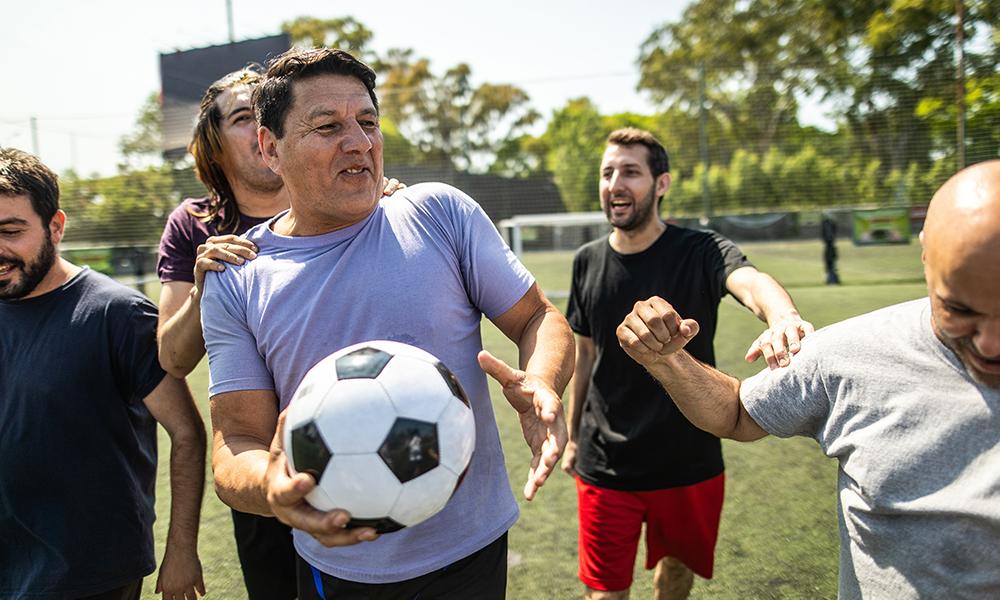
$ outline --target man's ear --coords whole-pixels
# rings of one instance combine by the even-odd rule
[[[262,126],[258,128],[258,144],[264,161],[274,173],[281,175],[280,162],[277,150],[277,138],[269,128]]]
[[[666,194],[670,187],[672,180],[669,172],[666,172],[659,175],[656,180],[655,187],[655,193],[654,197],[659,198]]]
[[[922,230],[918,233],[918,237],[921,247],[921,259],[922,263],[926,265],[927,251],[924,236],[924,231]]]
[[[53,216],[48,225],[52,242],[54,245],[58,245],[65,232],[66,215],[64,211],[60,209]]]

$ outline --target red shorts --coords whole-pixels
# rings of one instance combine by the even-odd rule
[[[584,584],[593,589],[603,591],[625,590],[631,586],[635,560],[642,523],[646,522],[646,569],[651,569],[665,556],[676,558],[701,577],[712,578],[714,557],[724,493],[724,473],[708,480],[689,486],[637,492],[616,490],[590,485],[577,478],[579,517],[579,577]]]

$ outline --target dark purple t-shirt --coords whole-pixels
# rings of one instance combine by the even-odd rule
[[[216,219],[210,223],[206,223],[192,213],[203,214],[208,210],[209,198],[192,199],[188,198],[176,207],[168,217],[160,242],[157,265],[157,272],[160,282],[181,281],[194,283],[194,269],[198,246],[204,243],[209,237],[220,235],[218,228],[224,217],[224,212]],[[240,236],[253,226],[267,221],[270,217],[251,217],[241,214],[236,231],[230,232]]]

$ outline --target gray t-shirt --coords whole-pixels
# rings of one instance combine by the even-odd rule
[[[955,355],[932,332],[929,300],[923,299],[891,306],[826,328],[805,339],[802,350],[787,368],[762,372],[742,382],[741,400],[753,419],[768,432],[779,437],[798,435],[815,438],[826,454],[839,460],[838,499],[841,542],[840,598],[858,598],[1000,598],[1000,391],[975,383]]]
[[[435,355],[458,377],[472,404],[476,427],[476,447],[464,480],[442,511],[418,525],[355,546],[327,549],[302,531],[294,531],[296,549],[311,565],[340,578],[369,583],[384,583],[416,577],[443,567],[482,548],[502,535],[516,521],[518,509],[510,488],[485,374],[475,359],[482,348],[480,326],[482,315],[492,319],[509,310],[529,289],[535,281],[506,246],[482,209],[463,192],[442,184],[420,184],[402,190],[382,202],[369,217],[350,227],[317,236],[291,237],[276,234],[267,222],[246,233],[260,249],[258,258],[241,266],[229,265],[223,273],[208,272],[201,306],[210,366],[210,394],[247,390],[274,390],[282,408],[286,407],[302,378],[311,367],[332,352],[366,340],[387,339],[415,345]]]

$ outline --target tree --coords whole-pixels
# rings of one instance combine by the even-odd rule
[[[310,47],[332,47],[341,49],[366,62],[371,62],[377,58],[368,46],[374,34],[364,24],[349,16],[330,19],[322,19],[305,16],[301,16],[293,20],[282,23],[281,30],[290,36],[292,44]]]
[[[655,101],[697,117],[704,87],[704,102],[711,118],[721,120],[740,148],[765,153],[777,140],[778,134],[785,125],[797,123],[798,97],[813,90],[813,70],[823,56],[830,40],[813,19],[821,12],[817,2],[802,0],[699,0],[688,6],[679,22],[662,24],[649,36],[640,49],[640,89],[648,91]]]
[[[603,144],[608,132],[606,124],[594,105],[587,97],[569,100],[564,107],[554,112],[543,137],[549,149],[546,162],[561,193],[564,204],[569,211],[587,211],[600,209],[598,192],[600,163],[603,151]]]
[[[530,107],[528,94],[514,85],[486,83],[476,86],[471,83],[472,71],[468,64],[461,63],[449,69],[441,76],[434,75],[427,60],[414,57],[411,50],[393,50],[381,64],[387,74],[382,88],[383,112],[398,123],[400,130],[419,150],[425,163],[450,166],[467,171],[487,171],[502,151],[508,159],[511,150],[517,147],[516,142],[541,116]]]
[[[162,163],[163,118],[158,94],[154,92],[150,94],[142,105],[133,131],[121,137],[119,141],[119,148],[123,161],[119,165],[119,171],[123,172],[155,166]]]

